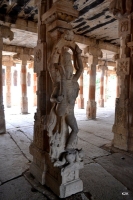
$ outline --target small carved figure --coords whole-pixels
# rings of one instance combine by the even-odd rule
[[[53,57],[51,60],[51,65],[49,66],[49,70],[52,80],[54,84],[54,89],[52,94],[50,100],[54,104],[51,110],[49,121],[47,129],[50,137],[51,137],[51,142],[53,142],[52,138],[56,137],[54,135],[55,133],[57,138],[57,134],[63,134],[64,131],[66,133],[60,137],[60,140],[64,141],[64,144],[65,150],[73,148],[76,141],[78,130],[78,128],[76,120],[74,114],[74,109],[75,101],[78,95],[79,89],[78,80],[83,70],[83,67],[81,57],[81,52],[82,52],[76,44],[76,46],[74,52],[74,66],[76,70],[76,74],[73,74],[73,68],[71,60],[71,55],[64,46],[63,50],[62,48],[62,53],[60,54],[57,53],[57,48],[54,53]],[[69,126],[71,129],[71,133],[69,133],[68,128]],[[52,143],[51,146],[55,145]],[[58,145],[59,147],[59,142]],[[54,148],[53,151],[55,150]]]

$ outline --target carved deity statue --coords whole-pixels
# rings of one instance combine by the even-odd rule
[[[52,158],[56,160],[57,159],[61,156],[61,153],[70,151],[74,150],[76,144],[78,129],[77,123],[74,114],[74,109],[75,101],[78,95],[79,90],[79,86],[78,82],[77,82],[83,70],[83,67],[81,57],[81,52],[82,52],[76,44],[74,51],[73,50],[74,63],[74,67],[77,73],[73,74],[73,66],[71,60],[71,55],[68,51],[68,48],[64,47],[62,48],[62,52],[58,53],[56,49],[51,58],[49,69],[50,74],[54,85],[54,87],[50,100],[53,104],[51,111],[47,128],[50,139],[51,152],[50,153]],[[69,129],[71,129],[71,131],[69,134]]]

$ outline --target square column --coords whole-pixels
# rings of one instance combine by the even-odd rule
[[[83,151],[76,149],[78,128],[74,113],[74,109],[75,101],[78,95],[79,86],[77,81],[83,71],[83,67],[81,57],[81,51],[74,41],[74,35],[70,22],[78,16],[78,12],[74,10],[72,1],[65,0],[61,1],[56,1],[48,11],[48,4],[44,1],[37,2],[39,14],[38,17],[38,40],[37,47],[35,47],[35,63],[34,72],[37,73],[37,112],[35,113],[34,134],[33,142],[30,146],[30,152],[33,156],[33,161],[30,167],[30,172],[41,184],[49,187],[57,195],[61,198],[65,198],[83,190],[83,183],[79,176],[80,169],[83,168]],[[74,67],[77,73],[73,74],[73,70],[70,53],[68,51],[68,47],[72,50],[74,57]],[[70,127],[71,131],[68,131]]]
[[[5,133],[6,133],[5,117],[4,111],[3,98],[3,94],[2,79],[2,56],[3,42],[3,38],[8,38],[8,36],[11,41],[13,38],[13,34],[8,27],[4,26],[1,26],[0,24],[0,134]]]
[[[98,63],[98,58],[101,57],[102,57],[102,51],[99,49],[95,47],[87,47],[85,50],[85,52],[88,56],[88,62],[90,66],[89,76],[90,74],[89,83],[89,89],[88,100],[86,110],[86,117],[89,119],[96,119],[96,110],[97,108],[95,98],[96,79],[96,66]]]
[[[133,44],[133,22],[132,15],[133,9],[131,5],[131,1],[124,1],[122,2],[124,3],[119,6],[120,10],[115,8],[121,3],[117,0],[112,2],[110,5],[110,10],[118,19],[119,26],[120,48],[120,57],[117,62],[118,62],[116,74],[120,77],[121,83],[121,92],[120,97],[116,99],[115,118],[114,124],[113,127],[114,136],[113,143],[114,147],[128,151],[133,151],[133,98],[133,89],[132,91],[133,85],[133,67],[132,69],[133,63],[133,50],[132,52]]]

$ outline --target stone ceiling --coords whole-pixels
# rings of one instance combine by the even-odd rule
[[[79,18],[72,22],[72,25],[75,33],[81,35],[86,36],[107,42],[108,42],[115,45],[119,45],[118,30],[118,23],[116,19],[109,13],[109,5],[110,1],[108,0],[73,0],[74,5],[75,6],[73,7],[79,11]],[[10,26],[12,31],[14,32],[14,41],[4,40],[5,45],[6,44],[11,45],[15,45],[25,47],[33,48],[36,46],[37,38],[37,17],[38,13],[37,8],[34,4],[34,0],[0,0],[0,24],[4,24]],[[31,24],[26,26],[26,28],[23,27],[24,23]],[[22,24],[18,21],[21,20],[24,22]],[[47,1],[50,3],[51,1],[52,0]],[[33,27],[35,28],[30,28]]]

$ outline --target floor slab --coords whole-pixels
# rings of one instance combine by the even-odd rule
[[[103,167],[96,163],[92,163],[90,164],[85,166],[80,172],[80,177],[83,181],[84,188],[84,192],[88,192],[92,195],[92,199],[95,200],[133,200],[133,194],[129,191],[127,189],[124,185],[117,180],[104,169]],[[127,192],[129,194],[127,195],[122,195],[123,192]]]
[[[24,171],[28,169],[29,165],[28,162],[29,162],[24,156],[13,140],[11,138],[9,134],[2,134],[4,135],[0,135],[0,182],[4,182],[14,178],[15,177],[20,176]]]
[[[24,177],[20,177],[5,184],[0,186],[0,200],[47,200],[47,198],[42,194],[36,191],[37,192],[32,192],[31,190],[32,186],[26,181]]]
[[[124,154],[120,153],[115,153],[113,154],[105,157],[99,158],[97,158],[96,161],[97,162],[105,168],[103,169],[105,169],[124,185],[128,188],[133,192],[133,158],[130,157]]]

